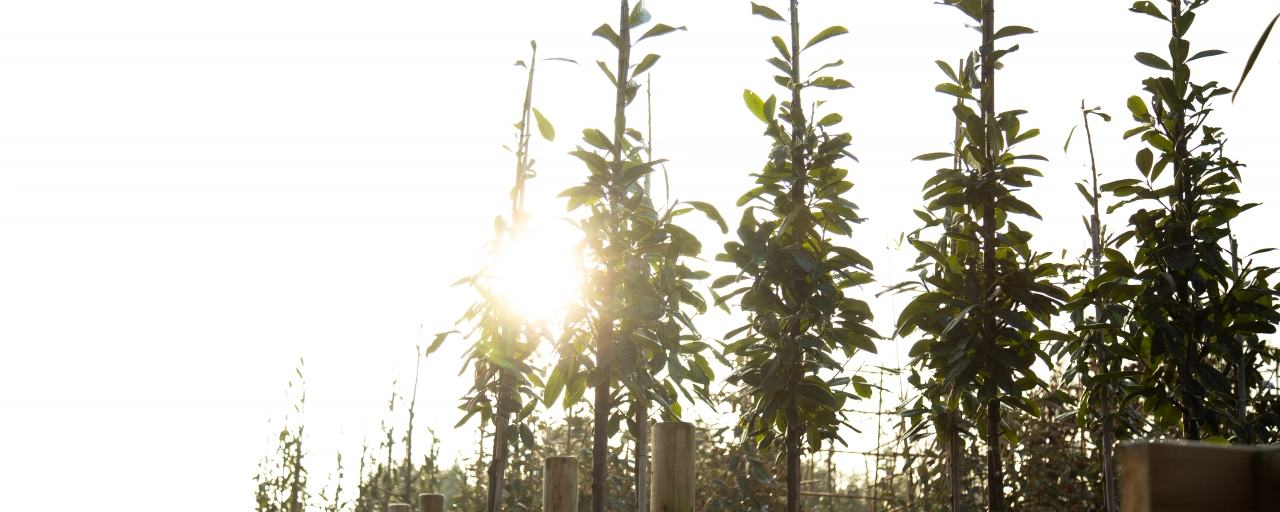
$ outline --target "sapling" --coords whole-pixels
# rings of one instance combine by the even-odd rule
[[[871,262],[855,250],[835,245],[830,235],[852,236],[852,225],[864,221],[856,212],[857,206],[842,195],[853,187],[840,160],[856,158],[848,151],[853,136],[830,129],[843,120],[839,113],[829,113],[818,119],[812,108],[806,113],[802,92],[819,88],[837,90],[853,87],[846,79],[815,75],[844,62],[832,62],[802,74],[801,52],[849,31],[836,25],[819,31],[801,47],[798,2],[791,0],[788,20],[769,7],[752,3],[752,14],[789,24],[789,42],[776,35],[771,40],[781,56],[767,60],[784,74],[773,77],[788,93],[779,105],[776,95],[765,100],[750,90],[743,92],[749,111],[764,124],[772,145],[766,165],[754,175],[757,186],[738,199],[738,206],[748,205],[737,229],[739,241],[728,242],[717,260],[734,262],[739,272],[716,279],[713,288],[738,285],[716,301],[720,304],[738,295],[740,307],[748,316],[748,323],[726,334],[725,355],[739,361],[728,382],[742,387],[742,393],[751,398],[741,419],[744,432],[763,451],[781,444],[786,467],[787,511],[798,512],[800,505],[801,454],[819,450],[824,441],[839,442],[845,401],[861,397],[841,387],[851,381],[866,382],[860,376],[833,376],[844,369],[830,354],[838,350],[848,357],[860,350],[875,353],[878,334],[867,325],[873,318],[867,303],[845,295],[846,288],[872,283]],[[870,388],[863,385],[854,388],[869,398]]]
[[[600,60],[599,67],[614,88],[613,126],[610,134],[598,129],[585,129],[583,141],[595,150],[579,149],[570,153],[584,162],[591,174],[584,183],[563,192],[569,211],[586,208],[586,217],[581,221],[584,274],[582,303],[566,320],[565,333],[560,340],[560,360],[548,378],[543,400],[550,405],[564,391],[564,405],[570,406],[580,399],[587,386],[595,389],[591,481],[592,511],[603,512],[607,501],[608,441],[623,418],[613,414],[622,397],[613,393],[615,382],[625,388],[638,412],[652,400],[662,407],[665,418],[679,417],[678,390],[691,397],[681,384],[686,378],[695,384],[695,389],[704,399],[713,374],[701,352],[706,349],[682,304],[704,312],[707,303],[691,286],[708,274],[690,270],[681,259],[699,255],[702,246],[696,237],[672,222],[674,216],[697,209],[726,229],[717,209],[706,203],[690,200],[656,208],[644,190],[642,178],[665,160],[643,160],[647,149],[642,133],[627,126],[626,110],[641,86],[633,79],[653,68],[661,56],[649,53],[632,66],[631,51],[644,40],[684,29],[657,23],[633,41],[631,32],[653,18],[640,1],[633,7],[621,0],[618,28],[605,23],[592,33],[610,43],[618,51],[616,68]],[[659,381],[654,375],[665,367],[669,378]]]
[[[1090,288],[1086,282],[1063,309],[1070,313],[1079,336],[1062,336],[1047,353],[1053,355],[1062,346],[1069,355],[1072,366],[1063,377],[1067,383],[1077,378],[1086,389],[1079,402],[1077,418],[1082,429],[1089,420],[1097,421],[1099,439],[1095,438],[1102,473],[1105,511],[1116,511],[1115,469],[1112,459],[1115,415],[1111,406],[1113,396],[1123,396],[1125,378],[1131,374],[1121,371],[1120,358],[1115,356],[1115,330],[1122,327],[1132,304],[1112,303],[1096,288]],[[1095,116],[1108,123],[1112,118],[1097,108],[1086,108],[1082,99],[1081,111],[1090,161],[1090,178],[1074,184],[1091,208],[1091,213],[1084,221],[1091,243],[1083,258],[1090,281],[1097,284],[1104,267],[1103,252],[1111,249],[1116,239],[1101,222],[1102,195],[1099,186],[1099,175],[1093,144],[1090,116]],[[1076,128],[1072,128],[1063,149],[1067,151]],[[1092,307],[1092,317],[1084,317],[1084,310]],[[1095,403],[1099,414],[1090,414]]]
[[[919,213],[929,226],[942,226],[950,249],[916,237],[910,243],[939,266],[923,269],[920,285],[924,290],[903,310],[898,319],[899,334],[905,335],[919,328],[925,336],[910,349],[913,362],[934,370],[929,382],[914,381],[925,391],[916,408],[925,409],[926,398],[936,407],[958,412],[985,434],[987,449],[987,478],[988,508],[993,511],[1005,510],[1002,438],[1016,445],[1017,433],[1001,419],[1004,406],[1038,415],[1038,408],[1023,392],[1042,384],[1030,367],[1042,352],[1036,334],[1069,296],[1050,280],[1059,275],[1059,267],[1046,261],[1048,254],[1033,252],[1028,244],[1033,235],[1010,220],[1011,213],[1041,218],[1033,207],[1014,196],[1016,189],[1030,186],[1029,177],[1042,174],[1020,162],[1045,159],[1037,155],[1016,155],[1013,147],[1040,134],[1038,129],[1022,130],[1019,118],[1024,110],[995,111],[995,71],[1002,66],[1000,59],[1019,48],[995,49],[997,39],[1034,32],[1026,27],[1011,26],[995,29],[994,0],[947,0],[943,3],[955,7],[979,24],[982,45],[965,60],[967,86],[947,63],[939,63],[952,82],[937,85],[936,90],[965,100],[952,110],[962,125],[962,136],[949,151],[920,155],[917,160],[953,159],[958,151],[964,169],[943,168],[924,184],[929,212],[950,213],[950,217]]]
[[[1142,82],[1146,97],[1132,96],[1127,104],[1138,126],[1126,132],[1125,139],[1137,136],[1147,145],[1137,153],[1135,162],[1142,177],[1112,181],[1100,187],[1121,199],[1108,210],[1132,203],[1140,208],[1129,217],[1128,230],[1118,235],[1117,247],[1133,240],[1136,249],[1132,261],[1119,252],[1107,253],[1111,265],[1099,281],[1113,281],[1110,300],[1133,299],[1130,328],[1125,334],[1126,356],[1139,367],[1139,382],[1123,403],[1141,396],[1144,408],[1163,427],[1181,425],[1183,438],[1196,440],[1215,436],[1251,439],[1255,425],[1238,417],[1238,391],[1227,374],[1232,371],[1245,378],[1245,386],[1260,386],[1263,381],[1258,369],[1241,364],[1255,334],[1276,332],[1273,324],[1280,320],[1268,280],[1276,269],[1244,261],[1243,265],[1222,246],[1230,242],[1229,221],[1257,205],[1237,202],[1243,165],[1223,155],[1226,138],[1220,128],[1206,125],[1212,98],[1232,93],[1214,81],[1201,84],[1192,81],[1192,61],[1225,53],[1211,49],[1192,53],[1187,35],[1206,0],[1170,0],[1167,12],[1148,0],[1134,3],[1131,11],[1158,19],[1170,29],[1166,57],[1141,51],[1134,56],[1139,63],[1163,72]]]
[[[504,479],[513,413],[517,422],[530,415],[537,400],[522,401],[522,396],[535,396],[532,386],[541,382],[537,371],[526,363],[546,335],[547,325],[521,317],[494,287],[494,277],[486,266],[476,274],[454,284],[468,283],[482,296],[459,321],[474,322],[470,336],[477,340],[465,356],[475,367],[475,383],[463,407],[467,413],[459,426],[479,412],[483,421],[491,421],[494,428],[492,462],[489,467],[487,511],[496,512],[502,508]],[[532,106],[534,78],[538,61],[536,41],[531,41],[532,54],[529,62],[517,61],[515,65],[527,68],[527,80],[520,121],[514,126],[517,130],[515,178],[510,194],[511,213],[509,218],[497,217],[495,221],[495,237],[490,247],[490,253],[496,260],[522,236],[527,219],[524,209],[526,181],[536,175],[529,149],[534,122],[542,138],[554,140],[554,127],[542,113]],[[448,333],[441,333],[427,352],[434,351]],[[525,424],[519,424],[516,430],[523,434],[529,430]],[[562,57],[544,60],[573,61]]]

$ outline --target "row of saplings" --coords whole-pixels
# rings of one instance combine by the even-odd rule
[[[1096,171],[1077,185],[1091,209],[1086,224],[1092,247],[1072,263],[1054,262],[1029,248],[1032,235],[1014,222],[1018,216],[1040,218],[1035,208],[1014,195],[1042,173],[1027,165],[1045,157],[1017,153],[1016,146],[1040,133],[1020,126],[1021,110],[997,111],[995,77],[1004,56],[1018,49],[1001,40],[1033,32],[1029,27],[995,25],[993,0],[943,0],[976,22],[982,42],[955,66],[937,61],[948,80],[935,89],[954,98],[954,145],[916,159],[947,162],[925,185],[922,226],[906,238],[919,252],[917,280],[885,286],[885,293],[912,293],[892,336],[922,333],[911,349],[910,382],[920,393],[902,407],[906,440],[934,437],[948,459],[952,510],[960,510],[966,488],[957,469],[968,435],[985,445],[987,509],[1007,510],[1003,446],[1019,444],[1019,415],[1044,416],[1033,395],[1050,386],[1031,369],[1036,360],[1067,362],[1063,380],[1080,386],[1073,417],[1088,426],[1103,477],[1102,509],[1117,510],[1111,452],[1116,439],[1173,435],[1242,443],[1272,443],[1280,429],[1279,401],[1264,372],[1278,355],[1259,338],[1280,321],[1269,280],[1275,271],[1237,253],[1230,220],[1256,205],[1238,203],[1241,165],[1222,154],[1223,132],[1206,124],[1211,99],[1232,92],[1214,82],[1192,82],[1191,62],[1224,53],[1215,49],[1192,52],[1186,37],[1204,0],[1135,3],[1130,11],[1156,19],[1170,28],[1163,54],[1137,53],[1137,61],[1158,71],[1127,104],[1137,125],[1124,136],[1142,140],[1135,177],[1099,184]],[[851,135],[834,131],[841,115],[804,110],[803,93],[851,88],[849,81],[824,74],[842,62],[801,68],[802,51],[848,31],[835,25],[802,40],[796,0],[786,15],[752,2],[752,13],[789,25],[789,37],[773,36],[781,97],[744,93],[749,110],[766,126],[770,154],[739,206],[747,206],[732,241],[715,258],[737,268],[710,284],[710,302],[694,286],[711,275],[685,265],[702,252],[699,240],[673,221],[681,214],[697,210],[728,232],[728,227],[713,205],[695,201],[656,206],[649,193],[649,174],[660,166],[641,132],[627,126],[626,110],[659,56],[631,54],[646,39],[684,30],[652,21],[643,3],[621,2],[619,22],[593,31],[617,49],[617,63],[598,63],[617,93],[611,130],[584,129],[585,148],[572,152],[589,170],[586,181],[563,192],[570,210],[581,211],[583,294],[555,327],[525,320],[505,307],[487,268],[464,280],[482,297],[459,320],[468,326],[475,385],[465,400],[463,424],[477,414],[493,433],[485,508],[501,511],[513,437],[522,435],[539,402],[573,407],[593,390],[593,431],[590,484],[591,512],[602,512],[623,503],[610,487],[609,440],[625,426],[633,442],[636,510],[658,505],[646,502],[650,413],[672,423],[681,415],[680,399],[711,402],[712,356],[729,368],[742,443],[759,453],[775,453],[786,484],[786,511],[799,512],[802,456],[839,443],[847,402],[871,394],[864,377],[843,375],[841,358],[876,349],[870,306],[844,292],[873,283],[870,260],[831,239],[850,235],[861,219],[847,197]],[[524,231],[524,182],[533,175],[528,149],[534,126],[548,139],[555,130],[531,104],[536,56],[535,45],[526,93],[518,137],[511,216],[499,219],[491,250],[497,255]],[[719,349],[702,342],[690,315],[737,303],[748,322],[726,334]],[[1100,221],[1102,209],[1132,211],[1127,226],[1112,232]],[[534,369],[528,362],[545,340],[554,346],[554,368]],[[1111,121],[1108,114],[1081,107],[1092,157],[1090,117]],[[1049,329],[1051,317],[1068,314],[1074,327],[1067,332]],[[449,336],[437,335],[428,354]]]

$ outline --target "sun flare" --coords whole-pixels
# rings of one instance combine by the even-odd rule
[[[524,234],[502,252],[492,267],[494,289],[503,300],[519,314],[531,320],[554,320],[577,291],[578,277],[570,250],[576,241],[573,230],[545,228]]]

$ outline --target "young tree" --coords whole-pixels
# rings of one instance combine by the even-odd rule
[[[912,347],[909,355],[935,372],[930,382],[921,382],[925,398],[951,412],[958,409],[986,435],[988,507],[993,511],[1005,510],[1000,437],[1016,444],[1018,435],[1001,420],[1002,404],[1037,416],[1037,407],[1023,392],[1044,384],[1030,369],[1037,356],[1045,357],[1036,334],[1069,296],[1049,280],[1059,274],[1058,266],[1046,261],[1048,254],[1031,252],[1028,242],[1033,236],[1008,219],[1011,213],[1041,218],[1034,208],[1014,196],[1015,189],[1031,186],[1028,177],[1042,175],[1020,161],[1045,159],[1038,155],[1014,155],[1012,147],[1039,134],[1039,129],[1022,130],[1018,117],[1027,112],[1018,110],[995,113],[995,71],[1003,66],[999,59],[1019,48],[995,49],[997,39],[1034,32],[1021,26],[995,27],[994,0],[946,0],[980,25],[983,45],[966,60],[967,87],[947,64],[939,63],[952,82],[939,85],[936,90],[964,100],[952,110],[963,127],[951,151],[921,155],[917,160],[937,160],[961,155],[963,169],[943,168],[925,184],[929,212],[951,213],[946,223],[937,215],[920,215],[929,226],[942,225],[952,251],[915,237],[911,242],[919,251],[949,271],[923,275],[920,284],[925,292],[915,297],[898,318],[899,333],[905,335],[918,328],[925,336]]]
[[[542,322],[522,317],[495,287],[495,277],[487,265],[476,274],[458,281],[455,285],[467,283],[482,296],[458,322],[470,322],[474,325],[468,337],[476,340],[465,356],[474,366],[474,385],[462,408],[466,413],[459,426],[478,413],[484,422],[492,422],[494,429],[492,456],[488,477],[487,512],[498,512],[503,502],[503,485],[508,455],[509,437],[514,434],[530,437],[528,426],[520,422],[531,414],[537,403],[536,399],[524,401],[524,397],[537,398],[533,386],[542,384],[537,371],[526,362],[547,335],[547,326]],[[505,256],[502,251],[513,246],[523,233],[527,218],[524,207],[526,181],[536,175],[529,149],[534,122],[542,138],[552,142],[555,135],[554,127],[532,104],[534,76],[538,60],[536,41],[531,41],[532,52],[529,62],[517,61],[516,65],[527,69],[527,82],[520,120],[515,126],[517,130],[515,183],[511,191],[511,213],[509,218],[495,217],[495,237],[490,246],[490,256],[494,261]],[[428,354],[437,349],[449,333],[440,333],[428,350]],[[562,58],[549,58],[542,61],[574,61]]]
[[[1104,280],[1115,281],[1110,299],[1118,303],[1131,296],[1134,302],[1126,344],[1142,375],[1137,387],[1126,399],[1144,397],[1144,407],[1164,426],[1180,423],[1184,439],[1233,436],[1245,442],[1254,435],[1247,419],[1239,417],[1238,394],[1227,373],[1234,372],[1245,387],[1262,383],[1260,372],[1246,364],[1248,341],[1260,333],[1273,333],[1280,316],[1275,309],[1274,292],[1266,282],[1276,269],[1240,263],[1222,247],[1230,238],[1229,221],[1257,204],[1240,204],[1234,197],[1239,191],[1241,165],[1223,155],[1223,130],[1206,124],[1212,98],[1232,92],[1212,81],[1200,85],[1191,80],[1191,61],[1226,53],[1216,49],[1191,53],[1187,34],[1205,0],[1170,0],[1167,13],[1148,0],[1134,3],[1131,11],[1156,18],[1169,25],[1168,59],[1145,51],[1135,54],[1136,61],[1167,74],[1142,81],[1147,98],[1132,96],[1127,104],[1139,126],[1125,133],[1126,138],[1138,136],[1148,145],[1138,152],[1135,160],[1142,178],[1115,180],[1100,188],[1123,199],[1109,209],[1136,202],[1140,207],[1129,219],[1129,230],[1118,235],[1117,246],[1133,240],[1137,250],[1131,262],[1118,252],[1106,254],[1115,264]]]
[[[303,460],[308,454],[303,447],[305,424],[300,418],[292,427],[287,414],[284,419],[285,424],[278,437],[274,456],[266,456],[259,464],[260,473],[253,478],[257,484],[255,499],[257,512],[302,512],[308,505],[312,494],[307,490],[308,472]],[[295,413],[300,417],[305,415],[306,381],[302,371],[304,360],[299,357],[299,364],[295,371],[299,380],[296,389],[293,381],[289,380],[285,395],[292,397],[294,392],[298,393],[293,408]]]
[[[633,79],[651,69],[661,56],[649,53],[632,66],[631,50],[646,39],[685,29],[657,23],[633,41],[630,33],[653,18],[640,1],[633,8],[622,0],[618,30],[606,23],[592,33],[608,41],[617,51],[617,65],[613,70],[603,61],[597,63],[615,90],[614,125],[610,135],[598,129],[585,129],[583,141],[595,150],[580,148],[570,153],[584,162],[591,174],[585,182],[560,194],[568,199],[568,210],[587,208],[586,217],[578,223],[583,233],[584,303],[569,315],[560,342],[560,360],[547,379],[544,401],[551,404],[563,392],[566,407],[581,399],[586,387],[595,388],[591,479],[592,511],[603,512],[606,506],[609,459],[608,442],[624,418],[615,414],[615,405],[628,398],[613,392],[625,388],[638,418],[651,400],[659,404],[668,418],[678,417],[677,388],[689,396],[681,384],[687,378],[703,398],[714,375],[701,352],[706,349],[682,304],[704,312],[707,303],[693,288],[692,282],[707,277],[707,272],[694,272],[680,260],[700,254],[702,245],[692,234],[673,223],[673,217],[697,209],[728,231],[716,208],[699,201],[678,202],[657,210],[646,194],[641,180],[665,160],[643,160],[644,136],[627,125],[626,111],[641,86]],[[654,376],[664,368],[670,378],[660,381]],[[648,427],[633,423],[633,432]]]
[[[839,161],[847,157],[856,160],[848,150],[852,135],[827,131],[843,119],[835,112],[815,120],[812,110],[806,115],[802,94],[807,88],[842,89],[853,87],[847,80],[814,74],[843,63],[839,61],[816,67],[813,72],[802,74],[801,52],[829,38],[848,33],[844,27],[833,26],[820,31],[801,47],[798,1],[791,0],[789,20],[768,7],[752,3],[752,13],[790,26],[789,43],[777,35],[771,39],[781,56],[768,61],[784,73],[773,78],[791,94],[779,106],[775,95],[766,100],[748,89],[744,94],[749,111],[766,125],[765,135],[773,140],[768,163],[755,175],[757,186],[737,200],[739,206],[748,205],[737,229],[739,241],[725,243],[725,251],[715,259],[734,263],[740,272],[716,279],[713,289],[741,283],[739,287],[717,299],[718,304],[740,295],[739,305],[748,315],[748,323],[726,334],[725,354],[741,361],[728,380],[752,398],[741,419],[745,432],[763,451],[782,443],[786,461],[787,511],[799,511],[800,462],[803,451],[817,451],[825,440],[843,442],[839,434],[845,401],[859,397],[840,387],[852,380],[866,382],[860,377],[835,377],[825,380],[822,375],[841,372],[844,368],[830,354],[837,349],[850,358],[858,350],[877,351],[873,339],[881,337],[867,325],[873,318],[866,302],[846,296],[844,289],[872,282],[870,261],[851,248],[836,246],[828,235],[851,236],[853,224],[861,222],[856,205],[841,196],[853,187]]]
[[[1122,371],[1122,360],[1115,352],[1115,330],[1122,327],[1132,304],[1111,302],[1097,289],[1084,284],[1063,309],[1071,314],[1077,336],[1062,335],[1048,352],[1052,355],[1068,355],[1071,366],[1062,377],[1067,383],[1077,378],[1086,391],[1080,399],[1077,416],[1080,429],[1086,427],[1086,422],[1092,420],[1099,430],[1094,433],[1103,479],[1104,503],[1107,512],[1116,511],[1115,469],[1112,459],[1115,414],[1112,405],[1112,397],[1123,396],[1127,378],[1133,373]],[[1082,99],[1081,109],[1090,161],[1091,176],[1075,185],[1091,208],[1091,214],[1084,220],[1091,244],[1081,258],[1083,267],[1087,267],[1087,280],[1097,283],[1104,270],[1103,251],[1111,250],[1116,238],[1101,221],[1102,195],[1099,186],[1099,176],[1089,121],[1092,115],[1110,123],[1111,117],[1096,108],[1086,108]],[[1068,150],[1075,127],[1064,145],[1064,153]],[[1066,280],[1072,285],[1086,279],[1076,277]],[[1086,308],[1092,308],[1091,316],[1085,317]]]

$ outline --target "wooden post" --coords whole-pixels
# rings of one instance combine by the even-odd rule
[[[444,512],[444,494],[420,494],[418,498],[419,500],[419,507],[418,512]]]
[[[543,491],[543,512],[577,512],[578,498],[578,457],[566,456],[554,456],[545,458],[544,484]]]
[[[411,508],[409,504],[399,503],[394,503],[388,505],[388,512],[412,512]]]
[[[1256,454],[1254,462],[1255,474],[1255,487],[1257,491],[1257,510],[1280,510],[1280,445],[1260,446]]]
[[[693,424],[684,422],[661,422],[654,425],[652,435],[652,457],[653,479],[650,483],[650,505],[652,512],[693,512],[695,496],[695,428]]]
[[[1270,502],[1277,493],[1275,485],[1268,485],[1267,481],[1274,483],[1280,478],[1274,471],[1279,463],[1277,450],[1257,449],[1247,446],[1227,446],[1185,441],[1159,442],[1138,441],[1121,444],[1121,504],[1123,512],[1180,512],[1184,511],[1253,512],[1260,510],[1276,510],[1276,502]],[[1268,464],[1273,471],[1268,475]]]

